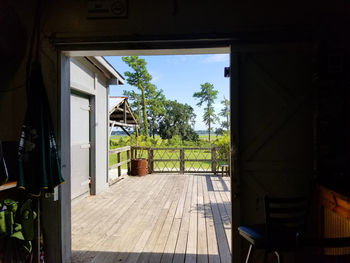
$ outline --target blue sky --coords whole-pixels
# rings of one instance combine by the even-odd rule
[[[208,55],[167,55],[139,56],[147,61],[147,68],[153,78],[151,82],[164,91],[166,98],[191,105],[194,109],[194,113],[197,114],[195,128],[197,130],[202,130],[207,129],[202,120],[203,113],[203,109],[196,106],[197,100],[193,98],[193,93],[200,90],[200,84],[207,82],[213,84],[215,89],[219,91],[214,107],[217,114],[223,106],[220,103],[224,96],[229,99],[229,78],[224,78],[224,67],[229,67],[229,54],[212,54]],[[105,57],[110,64],[120,73],[124,76],[124,71],[132,71],[122,60],[121,56],[114,56],[112,57]],[[131,86],[126,83],[121,86],[110,86],[110,96],[119,96],[123,94],[123,90],[136,90],[137,88]],[[218,126],[217,123],[214,127]]]

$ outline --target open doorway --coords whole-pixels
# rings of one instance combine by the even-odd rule
[[[84,205],[88,206],[94,203],[95,211],[84,212],[81,205],[76,211],[72,210],[72,232],[82,232],[89,228],[94,237],[78,237],[77,245],[73,242],[73,251],[77,252],[76,262],[99,262],[103,260],[113,262],[117,259],[121,261],[138,262],[153,260],[159,262],[196,261],[217,260],[217,262],[231,262],[231,224],[230,179],[217,175],[217,166],[210,163],[210,172],[213,172],[213,176],[207,176],[208,171],[199,163],[202,170],[192,164],[194,160],[188,163],[194,170],[187,169],[185,164],[181,171],[181,162],[177,176],[166,176],[160,172],[174,173],[172,170],[165,170],[154,162],[158,159],[154,157],[152,177],[132,177],[108,188],[105,196],[100,195],[102,200],[111,195],[114,201],[108,203],[104,206],[94,201],[89,201]],[[107,224],[116,219],[113,225],[103,236],[108,243],[106,248],[100,237],[95,235],[103,230],[103,224]],[[189,54],[192,50],[172,50],[170,54]],[[85,219],[93,217],[97,225],[91,226]],[[209,54],[208,50],[199,50],[195,52]],[[207,158],[202,157],[202,151],[200,150],[203,164],[207,162]],[[175,159],[167,153],[168,158],[163,158],[171,161]],[[95,239],[94,244],[87,244],[90,239]],[[198,157],[198,151],[191,153]],[[147,149],[147,159],[151,149]],[[172,169],[177,172],[177,168],[173,165]],[[74,159],[72,150],[70,160]],[[222,77],[224,77],[224,68],[222,68]],[[181,158],[181,149],[177,156]],[[219,53],[219,52],[212,49],[212,53]],[[125,55],[130,55],[130,52],[125,51]],[[138,211],[129,207],[142,209]],[[228,53],[228,47],[225,51],[221,53]],[[74,105],[70,105],[71,113]],[[125,236],[126,240],[118,239]],[[187,172],[185,177],[182,172]],[[98,231],[93,235],[92,231]],[[136,194],[136,189],[140,190]],[[132,214],[127,214],[128,210]],[[79,260],[79,255],[83,256]],[[153,156],[157,154],[152,152]],[[69,55],[74,56],[71,52]]]

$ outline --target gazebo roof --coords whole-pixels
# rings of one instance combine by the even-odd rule
[[[128,98],[127,97],[115,96],[110,96],[109,99],[109,115],[110,123],[115,125],[112,126],[125,127],[133,127],[135,128],[139,126],[137,121],[132,111],[128,102]]]

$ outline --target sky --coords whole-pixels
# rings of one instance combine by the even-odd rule
[[[198,99],[193,98],[194,93],[200,91],[201,84],[208,82],[214,85],[214,89],[218,90],[218,94],[214,106],[216,114],[224,107],[220,103],[224,97],[229,99],[229,78],[224,78],[224,68],[229,66],[229,54],[210,54],[206,55],[167,55],[139,56],[147,61],[147,71],[153,76],[151,83],[155,84],[158,89],[162,89],[167,100],[176,100],[181,103],[186,103],[193,107],[196,117],[195,130],[205,130],[207,128],[203,122],[203,109],[197,106]],[[125,78],[125,71],[133,71],[123,60],[121,56],[109,56],[104,58]],[[125,85],[117,86],[114,85],[110,86],[110,96],[123,96],[123,90],[134,90],[138,92],[136,87],[130,86],[125,81]],[[214,128],[220,126],[215,123]]]

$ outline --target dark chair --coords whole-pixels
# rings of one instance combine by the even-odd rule
[[[276,255],[278,263],[282,261],[279,252],[284,251],[295,251],[296,247],[296,234],[301,233],[305,230],[307,205],[308,205],[307,199],[303,197],[291,198],[275,198],[265,197],[265,213],[266,223],[257,225],[243,226],[238,227],[239,234],[248,241],[250,245],[246,259],[246,263],[252,262],[252,260],[255,249],[265,249],[265,262],[266,262],[268,253],[272,252]]]

